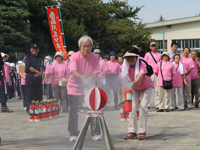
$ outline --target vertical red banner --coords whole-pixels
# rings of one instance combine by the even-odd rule
[[[47,12],[49,25],[52,39],[54,46],[56,50],[56,52],[60,51],[63,52],[64,55],[63,56],[65,60],[67,56],[67,52],[64,46],[63,38],[62,34],[61,25],[59,20],[60,20],[58,9],[57,7],[52,7],[54,8],[47,8]]]

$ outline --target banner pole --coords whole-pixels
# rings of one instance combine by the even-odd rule
[[[63,35],[63,39],[66,52],[67,51],[66,44],[65,40],[64,31],[62,20],[61,12],[60,7],[58,7],[59,9],[59,14],[61,22],[60,20],[60,22]]]

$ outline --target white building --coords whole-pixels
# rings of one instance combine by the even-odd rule
[[[153,30],[152,38],[156,40],[158,43],[158,49],[161,51],[163,51],[163,34],[160,34],[160,32],[164,33],[165,46],[165,50],[166,50],[169,52],[171,52],[171,44],[174,40],[175,41],[178,43],[178,50],[181,54],[184,47],[188,47],[192,49],[190,50],[195,50],[200,52],[200,16],[193,16],[195,17],[190,17],[177,19],[164,21],[159,22],[149,23],[147,24],[147,28],[152,28]]]

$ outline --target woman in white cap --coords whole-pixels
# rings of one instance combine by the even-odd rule
[[[138,50],[136,47],[130,46],[132,47],[128,47],[125,51],[123,67],[122,74],[122,79],[124,80],[128,80],[128,78],[130,79],[131,83],[131,87],[133,91],[133,94],[132,111],[129,115],[128,134],[124,139],[127,140],[132,139],[136,139],[137,137],[137,131],[139,134],[138,139],[141,140],[146,139],[147,124],[147,120],[148,114],[147,115],[148,108],[148,104],[150,100],[152,92],[152,90],[154,86],[152,81],[150,77],[146,75],[147,72],[146,65],[142,60],[141,62],[139,57],[138,59],[138,54],[139,54]],[[141,94],[142,94],[142,99],[140,104],[139,117],[139,126],[137,126],[137,117],[138,105]]]
[[[169,112],[170,104],[171,93],[172,85],[172,80],[175,73],[175,68],[173,64],[173,63],[170,62],[170,58],[168,52],[164,52],[161,56],[161,60],[157,65],[155,69],[155,73],[158,77],[157,82],[159,97],[159,110],[156,112]],[[165,84],[163,85],[164,82],[168,82],[168,85],[170,85],[170,87],[165,87]]]
[[[5,62],[8,60],[9,56],[8,54],[2,53],[1,52],[2,59],[3,57],[4,67],[5,76],[4,83],[6,84],[5,88],[6,86],[5,93],[8,97],[9,91],[8,84],[11,88],[12,84],[10,76],[10,72],[9,67]],[[14,112],[11,110],[9,110],[6,103],[8,98],[5,99],[7,100],[2,103],[1,102],[2,109],[1,107],[1,112]]]
[[[65,114],[67,112],[67,108],[66,91],[66,87],[69,74],[69,71],[67,66],[65,62],[63,62],[63,53],[61,52],[56,52],[56,53],[54,57],[56,61],[52,66],[51,76],[52,84],[52,88],[54,92],[54,99],[58,99],[60,98],[62,109]]]
[[[51,77],[52,63],[51,65],[52,61],[52,58],[50,56],[46,56],[44,61],[45,63],[46,68],[45,69],[45,74],[44,78],[42,82],[43,86],[44,86],[45,83],[47,86],[47,99],[52,99],[53,98],[53,94],[51,82],[53,81],[51,81]]]
[[[181,56],[180,58],[180,54],[174,54],[173,59],[173,63],[175,67],[175,73],[173,77],[173,87],[171,91],[170,106],[170,111],[174,111],[175,107],[175,90],[177,90],[178,100],[178,109],[180,110],[184,110],[184,106],[183,93],[183,83],[187,86],[189,87],[188,83],[186,82],[185,73],[187,73],[186,69],[185,69],[183,64],[180,62]]]

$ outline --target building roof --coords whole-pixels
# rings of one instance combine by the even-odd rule
[[[190,22],[200,21],[200,16],[192,16],[194,17],[189,17],[176,19],[163,21],[158,22],[148,23],[146,25],[147,28],[157,27],[170,25],[177,24],[185,23]]]

